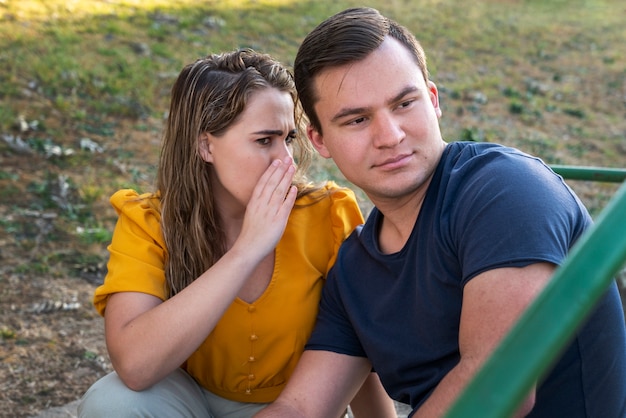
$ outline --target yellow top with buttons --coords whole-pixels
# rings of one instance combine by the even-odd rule
[[[293,371],[313,327],[324,280],[335,259],[339,246],[347,236],[363,219],[352,191],[328,182],[323,190],[324,197],[320,199],[317,193],[299,198],[291,214],[285,231],[276,249],[274,270],[271,281],[264,293],[254,303],[247,303],[239,298],[235,299],[211,333],[183,366],[202,386],[219,396],[239,402],[270,402],[276,399]],[[159,200],[147,194],[141,196],[130,188],[116,192],[111,198],[111,203],[119,215],[109,252],[108,273],[103,284],[96,289],[93,303],[100,314],[104,313],[108,295],[118,292],[129,291],[147,293],[165,300],[167,296],[164,268],[165,247],[160,226]]]

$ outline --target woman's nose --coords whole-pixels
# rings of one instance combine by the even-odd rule
[[[276,148],[276,153],[275,158],[283,160],[286,156],[292,156],[292,151],[290,145],[285,141],[284,141],[277,142],[278,146]]]

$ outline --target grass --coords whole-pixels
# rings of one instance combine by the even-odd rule
[[[106,369],[105,350],[100,319],[90,305],[94,286],[102,279],[107,259],[106,245],[110,241],[117,216],[107,200],[115,190],[126,187],[148,192],[153,189],[162,128],[172,83],[183,65],[209,53],[247,46],[266,52],[291,66],[299,43],[309,30],[332,13],[364,2],[353,0],[37,0],[0,0],[0,350],[4,367],[0,371],[0,416],[32,416],[38,410],[76,400]],[[447,139],[499,142],[538,155],[549,163],[614,167],[626,167],[626,28],[623,22],[626,6],[622,0],[487,0],[472,2],[461,0],[374,0],[366,2],[409,27],[426,48],[432,78],[439,87],[443,109],[442,130]],[[569,182],[594,215],[598,213],[615,192],[617,185],[587,182]],[[79,301],[84,308],[71,312],[41,315],[23,313],[42,301]],[[320,160],[312,167],[311,176],[317,180],[330,178],[342,183],[342,177],[331,161]]]
[[[291,65],[301,39],[319,22],[334,12],[363,3],[349,0],[328,2],[283,0],[196,0],[38,1],[0,0],[0,137],[0,163],[0,210],[14,220],[0,224],[7,232],[25,210],[60,212],[52,236],[71,237],[68,245],[105,242],[116,218],[106,199],[119,187],[152,190],[163,116],[168,106],[170,86],[183,65],[209,53],[248,46],[266,52]],[[621,0],[494,1],[424,0],[417,2],[392,0],[367,3],[411,28],[427,51],[432,78],[439,85],[444,113],[442,127],[445,138],[498,142],[515,146],[544,158],[549,163],[624,167],[626,150],[625,95],[626,62],[624,14],[626,6]],[[611,196],[605,185],[574,184],[593,213],[597,213]],[[320,161],[313,169],[313,178],[342,178],[331,163]],[[81,148],[84,138],[99,146],[99,150]],[[25,145],[20,148],[8,138],[19,138]]]

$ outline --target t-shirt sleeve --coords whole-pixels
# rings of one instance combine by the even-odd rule
[[[108,298],[111,294],[119,292],[138,292],[150,294],[164,300],[167,295],[164,269],[165,247],[160,228],[160,216],[157,200],[149,195],[138,195],[134,190],[120,190],[111,197],[110,202],[118,214],[118,218],[114,231],[111,243],[108,247],[109,259],[107,266],[108,271],[103,284],[96,289],[93,302],[97,311],[103,316]]]
[[[316,324],[311,338],[305,349],[334,351],[339,353],[365,356],[353,330],[339,296],[336,286],[336,281],[333,272],[340,248],[346,239],[364,220],[353,191],[347,188],[341,188],[333,182],[328,182],[327,187],[330,199],[329,214],[333,239],[332,244],[332,253],[328,260],[326,271],[328,271],[327,279],[322,292]],[[348,351],[342,348],[345,342],[352,348]],[[330,346],[325,343],[327,341],[333,342]]]
[[[554,173],[539,159],[524,154],[503,152],[490,154],[470,160],[466,167],[461,167],[454,175],[464,179],[457,182],[463,186],[454,191],[455,200],[450,221],[450,238],[461,266],[463,284],[482,272],[495,268],[510,267],[521,267],[538,262],[549,262],[560,266],[573,243],[592,221],[581,203],[561,177]],[[474,164],[480,164],[483,169],[477,169]]]
[[[354,356],[367,357],[363,348],[341,300],[340,293],[337,288],[338,282],[336,279],[337,269],[342,269],[341,265],[335,265],[330,271],[325,285],[323,291],[315,327],[311,336],[304,350],[321,350],[334,352]]]

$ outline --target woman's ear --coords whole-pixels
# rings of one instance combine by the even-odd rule
[[[314,128],[309,124],[307,127],[307,136],[309,140],[313,146],[323,158],[332,158],[326,147],[324,141],[323,136]]]
[[[198,151],[201,157],[205,162],[209,163],[213,163],[212,154],[212,136],[208,133],[203,133],[199,135],[198,142]]]

